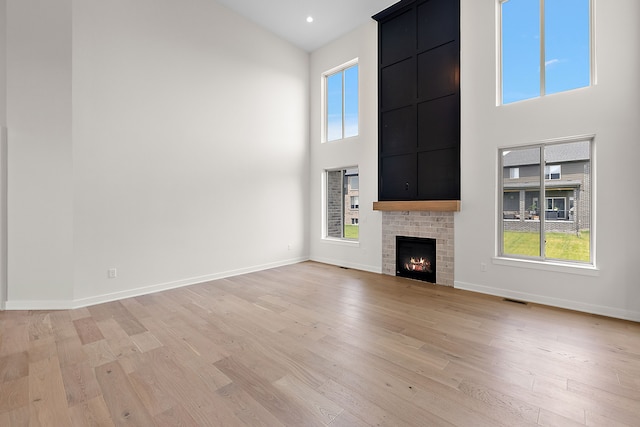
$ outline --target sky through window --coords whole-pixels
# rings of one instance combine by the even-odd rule
[[[590,0],[507,0],[501,4],[502,22],[502,100],[504,104],[583,87],[590,86]],[[544,15],[541,15],[541,2],[544,6]],[[544,37],[544,46],[541,46],[541,37]],[[540,71],[544,67],[544,79]],[[545,25],[540,26],[542,17]],[[544,55],[540,55],[543,48]]]

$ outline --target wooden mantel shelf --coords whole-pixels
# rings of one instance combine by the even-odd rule
[[[373,210],[384,211],[427,211],[450,212],[456,212],[460,211],[460,200],[438,200],[436,201],[383,201],[373,202]]]

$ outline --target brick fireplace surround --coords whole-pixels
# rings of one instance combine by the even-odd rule
[[[402,236],[428,238],[436,239],[436,279],[438,284],[452,287],[454,283],[454,219],[453,212],[425,211],[382,211],[382,274],[396,275],[396,236]]]

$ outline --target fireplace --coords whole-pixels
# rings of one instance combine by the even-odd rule
[[[405,277],[424,281],[432,283],[436,283],[436,239],[415,237],[400,236],[396,236],[396,276]]]
[[[382,273],[395,276],[397,271],[396,236],[403,236],[436,239],[436,253],[437,265],[436,272],[437,284],[454,287],[454,212],[445,211],[382,211]]]

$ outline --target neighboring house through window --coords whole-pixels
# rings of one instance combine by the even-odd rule
[[[591,151],[592,140],[579,139],[560,142],[502,149],[499,156],[502,171],[500,175],[501,201],[501,214],[499,232],[500,256],[520,258],[546,259],[587,263],[593,263],[591,238],[592,222],[592,164]],[[515,167],[520,171],[516,177],[512,172]],[[540,206],[541,199],[545,203]]]
[[[359,239],[359,231],[358,227],[359,219],[359,173],[357,167],[325,171],[326,173],[326,237],[331,238],[355,240]]]

